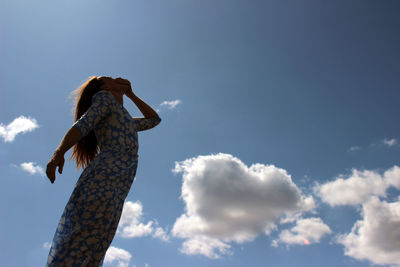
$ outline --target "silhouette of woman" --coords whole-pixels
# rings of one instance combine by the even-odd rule
[[[66,134],[48,163],[46,173],[51,182],[54,183],[56,168],[62,173],[64,162],[64,154],[74,145],[73,152],[70,158],[75,158],[77,167],[85,168],[76,184],[59,222],[48,257],[47,266],[80,266],[95,267],[102,266],[105,254],[115,234],[120,218],[124,202],[135,176],[138,162],[138,139],[137,132],[150,129],[160,123],[161,119],[153,109],[133,93],[130,82],[125,79],[93,76],[76,90],[75,122]],[[143,114],[145,118],[132,118],[128,112],[123,106],[123,94],[130,98]]]

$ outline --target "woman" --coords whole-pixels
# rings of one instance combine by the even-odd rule
[[[54,184],[56,168],[62,173],[64,162],[64,154],[74,145],[72,157],[76,160],[76,165],[84,169],[65,208],[54,237],[48,259],[47,266],[101,266],[106,252],[115,234],[121,214],[124,202],[135,176],[138,160],[137,152],[138,146],[137,131],[150,129],[159,124],[161,120],[155,111],[133,93],[130,82],[126,79],[94,76],[77,89],[75,116],[75,124],[69,129],[47,165],[46,175]],[[145,118],[132,118],[123,106],[123,94],[131,99],[143,114]]]

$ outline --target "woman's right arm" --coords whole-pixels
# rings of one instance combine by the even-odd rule
[[[109,115],[112,111],[111,105],[112,101],[111,100],[113,97],[111,93],[107,91],[100,91],[93,96],[91,105],[87,111],[75,122],[71,129],[69,129],[47,165],[46,173],[51,182],[54,183],[55,179],[55,173],[57,166],[60,174],[62,173],[64,162],[64,154],[83,137],[87,135],[94,127],[100,120]]]
[[[55,176],[57,166],[60,174],[62,174],[63,166],[65,161],[64,156],[65,153],[74,145],[79,141],[81,137],[81,133],[80,132],[77,128],[73,127],[72,126],[67,132],[62,140],[60,144],[54,153],[47,165],[46,172],[47,177],[49,178],[52,183],[54,183],[56,177]]]

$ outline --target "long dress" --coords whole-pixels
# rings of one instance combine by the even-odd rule
[[[137,132],[149,129],[157,125],[162,120],[158,117],[150,118],[132,118],[126,109],[116,100],[110,91],[100,91],[93,96],[91,106],[86,112],[73,126],[79,130],[82,137],[94,130],[101,151],[88,165],[83,171],[76,184],[72,194],[67,204],[57,227],[48,257],[47,266],[80,266],[95,267],[102,266],[105,254],[112,241],[118,226],[124,202],[135,176],[138,162],[138,139]]]

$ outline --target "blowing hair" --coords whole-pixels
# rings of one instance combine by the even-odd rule
[[[100,77],[96,76],[92,76],[85,82],[75,90],[73,92],[75,95],[75,107],[74,112],[75,122],[80,119],[83,114],[88,110],[92,103],[92,99],[93,95],[102,90],[100,88],[103,83]],[[75,159],[77,168],[85,168],[94,158],[97,154],[99,150],[96,135],[92,129],[87,135],[80,139],[78,143],[73,146],[73,151],[71,155],[70,160]]]

